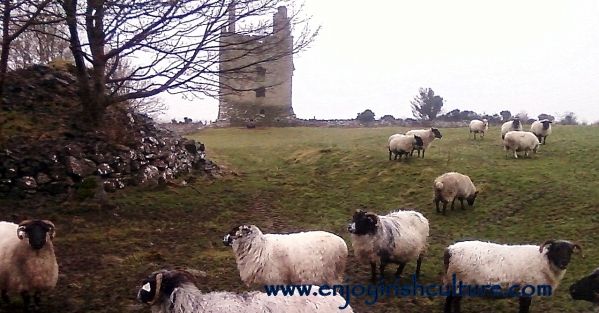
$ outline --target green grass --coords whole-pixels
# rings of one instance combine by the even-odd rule
[[[406,129],[390,128],[343,129],[335,128],[209,129],[189,136],[206,144],[208,156],[233,173],[221,179],[201,178],[194,183],[195,189],[164,187],[151,190],[131,189],[111,195],[118,208],[108,209],[49,201],[32,207],[28,201],[11,202],[0,199],[3,214],[22,213],[52,219],[58,227],[56,246],[62,273],[56,290],[47,302],[48,311],[65,312],[150,312],[147,308],[135,305],[135,294],[139,281],[152,270],[167,266],[185,266],[205,271],[208,276],[200,281],[202,290],[248,290],[240,281],[232,251],[221,243],[223,235],[234,226],[247,223],[256,224],[266,232],[283,232],[318,229],[334,232],[346,239],[350,250],[350,261],[346,274],[350,283],[368,283],[369,266],[355,262],[346,228],[354,209],[363,208],[384,214],[395,208],[413,208],[423,213],[430,221],[430,250],[422,265],[422,283],[440,282],[443,248],[457,240],[476,239],[505,243],[540,243],[549,238],[575,240],[581,243],[586,257],[574,256],[564,279],[553,297],[533,299],[532,312],[579,312],[589,308],[589,303],[571,301],[566,287],[598,266],[599,250],[599,128],[590,127],[554,126],[554,134],[533,158],[505,158],[497,126],[492,128],[485,139],[472,141],[465,128],[442,129],[443,139],[435,141],[424,159],[413,158],[408,161],[389,161],[385,145],[389,135]],[[469,175],[481,191],[475,207],[451,211],[445,216],[436,214],[432,202],[432,180],[447,171],[457,171]],[[356,298],[351,302],[355,312],[442,312],[443,298],[386,298],[370,308]],[[463,299],[463,312],[517,312],[517,301]],[[414,264],[407,264],[405,274],[414,272]],[[394,268],[387,267],[389,277]]]

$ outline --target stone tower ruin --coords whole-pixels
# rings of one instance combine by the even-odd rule
[[[286,7],[280,6],[273,17],[273,29],[271,34],[259,36],[253,36],[235,33],[235,6],[233,1],[228,7],[229,15],[229,26],[226,32],[221,33],[220,65],[222,69],[244,68],[233,72],[228,72],[219,76],[219,110],[217,124],[224,126],[242,126],[251,123],[268,126],[285,125],[296,118],[292,106],[292,77],[294,68],[292,52],[293,48],[293,39]],[[261,62],[276,56],[273,61]]]

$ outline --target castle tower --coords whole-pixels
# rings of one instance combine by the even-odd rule
[[[235,6],[233,2],[229,5],[229,24],[226,31],[221,36],[220,69],[241,68],[245,69],[220,75],[219,82],[220,86],[218,124],[225,126],[242,126],[253,120],[258,125],[274,126],[287,124],[295,118],[292,106],[292,78],[294,69],[292,52],[293,46],[293,39],[286,7],[281,6],[273,16],[273,27],[272,34],[261,38],[235,33]],[[285,55],[268,62],[259,62],[275,55]]]

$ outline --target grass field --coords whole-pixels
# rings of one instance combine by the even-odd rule
[[[404,129],[392,128],[341,129],[337,128],[224,129],[209,129],[189,136],[206,144],[208,156],[232,172],[221,179],[200,178],[194,184],[195,189],[163,187],[152,190],[131,189],[110,195],[118,207],[106,210],[94,206],[69,203],[0,200],[2,217],[24,213],[53,220],[57,225],[56,247],[62,274],[56,291],[49,297],[46,307],[48,312],[149,312],[148,308],[136,304],[134,300],[139,281],[151,271],[167,266],[184,266],[205,271],[207,276],[200,281],[202,290],[247,290],[239,279],[232,250],[222,244],[222,236],[235,225],[250,223],[256,224],[265,232],[285,232],[305,230],[327,230],[342,236],[350,248],[350,259],[346,275],[350,283],[369,283],[369,266],[355,262],[346,228],[354,210],[363,207],[380,214],[396,208],[413,208],[423,213],[430,221],[430,247],[422,268],[422,283],[440,282],[443,248],[457,240],[472,239],[488,240],[503,243],[540,243],[549,238],[575,240],[583,245],[585,258],[575,254],[564,279],[552,298],[534,298],[531,312],[582,312],[591,306],[587,303],[571,301],[567,291],[570,284],[599,265],[599,127],[554,126],[554,134],[533,158],[505,159],[497,126],[492,128],[485,139],[472,141],[465,128],[442,129],[443,139],[435,141],[424,159],[411,158],[408,162],[389,161],[385,145],[388,136]],[[480,190],[475,207],[451,211],[445,216],[436,214],[432,202],[432,180],[447,171],[457,171],[469,175]],[[382,299],[372,307],[354,298],[351,305],[356,312],[442,312],[443,298],[416,298]],[[517,301],[464,299],[462,303],[463,312],[517,312]],[[410,262],[403,273],[412,274],[416,265]],[[8,312],[15,308],[5,306],[0,309]],[[387,270],[390,277],[395,268],[390,266]]]

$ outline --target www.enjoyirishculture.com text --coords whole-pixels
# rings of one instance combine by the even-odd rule
[[[340,305],[339,309],[343,309],[349,306],[352,299],[363,299],[364,303],[368,305],[373,305],[381,299],[391,297],[446,297],[450,295],[458,297],[517,297],[552,296],[552,287],[549,285],[520,285],[502,286],[497,284],[493,285],[469,285],[457,280],[454,273],[451,284],[444,285],[440,284],[419,284],[413,275],[411,282],[403,283],[398,282],[390,284],[381,283],[377,284],[354,284],[324,285],[265,285],[264,288],[267,295],[272,296],[341,296],[345,299],[345,303]]]

